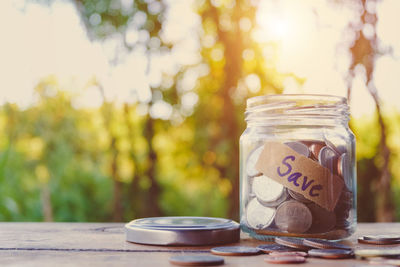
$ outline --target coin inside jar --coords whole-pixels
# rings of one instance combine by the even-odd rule
[[[261,146],[252,151],[249,156],[246,163],[246,172],[249,177],[253,177],[260,174],[260,172],[255,169],[255,166],[261,153],[263,150],[263,146]]]
[[[298,153],[304,155],[305,157],[309,157],[310,156],[310,152],[308,148],[305,144],[298,142],[287,142],[284,144],[288,146],[292,149]]]
[[[248,226],[254,229],[263,229],[271,224],[273,220],[275,213],[275,209],[273,208],[267,207],[262,205],[257,199],[258,198],[253,198],[249,203],[246,210],[246,218]]]
[[[312,215],[310,211],[307,206],[297,201],[291,200],[283,203],[278,207],[276,212],[275,219],[275,223],[278,228],[283,231],[286,231],[290,233],[303,233],[307,231],[310,227],[313,220]]]
[[[321,149],[327,145],[323,142],[313,142],[309,147],[313,159],[318,161],[318,157]]]
[[[312,224],[309,232],[316,233],[322,233],[330,231],[335,226],[336,222],[336,214],[325,209],[314,203],[311,203],[306,205],[309,209],[312,215]]]
[[[337,168],[335,164],[337,161],[337,155],[330,147],[326,146],[322,148],[319,153],[318,160],[320,164],[328,169],[333,173],[335,173]]]
[[[311,203],[312,201],[304,197],[303,195],[292,190],[288,190],[289,195],[294,199],[300,202],[305,203]]]
[[[279,183],[264,175],[260,176],[258,176],[254,178],[252,185],[252,190],[253,192],[256,196],[259,201],[265,205],[272,204],[277,201],[281,199],[286,198],[285,189],[283,185]]]

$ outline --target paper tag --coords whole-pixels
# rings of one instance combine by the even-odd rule
[[[333,211],[341,194],[344,183],[341,178],[333,174],[326,168],[322,166],[317,162],[310,159],[298,153],[286,145],[278,142],[267,142],[255,166],[256,170],[260,172],[290,189],[301,194],[306,198],[316,203],[329,211]]]

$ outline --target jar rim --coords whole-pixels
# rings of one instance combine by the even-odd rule
[[[253,97],[248,99],[245,114],[245,120],[249,123],[261,125],[278,124],[333,124],[340,122],[347,122],[349,119],[349,108],[347,104],[347,99],[344,97],[332,95],[312,94],[280,94],[278,95],[266,95]]]
[[[264,101],[270,100],[274,102],[282,101],[298,100],[321,101],[327,101],[333,103],[342,104],[346,104],[347,106],[347,99],[344,97],[336,95],[322,94],[272,94],[268,95],[264,95],[252,97],[248,99],[247,100],[247,107],[249,108],[253,107],[257,105],[257,103],[265,103]]]

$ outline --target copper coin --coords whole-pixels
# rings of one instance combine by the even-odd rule
[[[311,212],[307,207],[307,206],[300,202],[292,200],[285,202],[278,206],[275,217],[275,223],[278,228],[283,231],[286,231],[290,233],[303,233],[307,231],[310,227],[313,220]]]
[[[261,251],[265,253],[278,252],[289,252],[298,251],[295,249],[291,248],[277,244],[263,244],[265,245],[260,245],[256,247]]]
[[[305,245],[304,244],[302,239],[289,237],[276,237],[275,240],[275,242],[281,245],[301,250],[306,250],[310,249],[310,247]]]
[[[336,173],[337,167],[337,155],[330,147],[326,146],[320,150],[318,158],[319,163],[324,167],[325,167],[331,171],[332,173]]]
[[[308,251],[309,256],[316,257],[331,259],[350,258],[354,256],[353,252],[351,250],[335,249],[312,249]]]
[[[310,152],[307,146],[302,143],[298,142],[287,142],[284,144],[288,146],[292,149],[298,153],[305,156],[305,157],[309,157],[310,156]]]
[[[306,257],[309,255],[306,252],[302,251],[291,251],[283,252],[275,251],[270,253],[269,254],[269,255],[274,256],[299,256]]]
[[[306,261],[305,257],[299,256],[266,256],[263,260],[269,263],[278,264],[299,263],[303,263]]]
[[[211,249],[211,253],[216,255],[229,256],[245,256],[256,255],[260,253],[260,251],[258,248],[243,246],[226,246],[222,247],[216,247]]]
[[[325,249],[340,249],[351,250],[352,248],[344,244],[339,243],[331,241],[319,239],[304,239],[303,242],[306,245],[314,248]]]
[[[210,255],[181,255],[177,256],[174,256],[170,257],[169,262],[172,264],[183,266],[212,266],[224,264],[224,259],[221,257],[214,256]]]
[[[358,238],[358,243],[368,244],[373,245],[385,245],[400,244],[400,239],[395,240],[375,239],[366,239],[365,237],[362,237]]]
[[[307,205],[312,215],[312,224],[310,228],[309,232],[316,233],[322,233],[330,231],[335,226],[336,222],[336,214],[325,209],[314,203],[312,203]]]
[[[291,190],[288,190],[289,195],[294,199],[300,202],[305,203],[311,203],[312,201],[306,198],[301,194]]]
[[[322,142],[314,142],[316,143],[312,143],[309,147],[310,150],[312,155],[312,158],[318,161],[318,157],[321,149],[326,146],[326,144]]]

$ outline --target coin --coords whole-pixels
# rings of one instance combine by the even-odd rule
[[[211,266],[224,264],[224,259],[221,257],[214,256],[210,255],[177,255],[179,256],[174,256],[170,257],[169,262],[172,264],[183,266]]]
[[[310,152],[311,150],[312,157],[313,159],[318,160],[318,157],[321,149],[327,145],[323,142],[315,142],[313,143],[309,146]]]
[[[336,214],[325,209],[314,203],[311,203],[307,205],[307,206],[311,212],[312,216],[312,224],[310,228],[309,232],[316,233],[321,233],[330,231],[335,226],[336,222]]]
[[[319,239],[304,239],[303,242],[306,245],[314,248],[325,249],[340,249],[351,250],[352,248],[344,244],[339,243],[331,241]]]
[[[340,155],[341,153],[341,152],[332,142],[325,138],[324,140],[328,147],[332,149],[336,155]]]
[[[252,185],[252,189],[257,198],[262,204],[267,205],[277,205],[285,199],[286,199],[286,194],[284,186],[281,184],[264,175],[258,176],[254,178]]]
[[[359,237],[358,240],[359,243],[375,245],[385,245],[400,244],[400,239],[367,239],[364,237]]]
[[[319,163],[324,167],[325,167],[331,171],[332,173],[336,173],[337,165],[337,155],[330,147],[326,146],[320,150],[318,158]]]
[[[364,240],[372,240],[389,241],[395,241],[400,240],[400,235],[390,234],[385,234],[387,235],[381,234],[383,235],[365,235],[363,236]]]
[[[307,146],[302,143],[298,142],[287,142],[284,144],[288,146],[292,149],[298,153],[304,155],[305,157],[309,157],[310,156],[310,152]]]
[[[269,263],[278,264],[297,263],[303,263],[306,261],[305,257],[299,256],[266,256],[263,260]]]
[[[275,251],[270,253],[269,254],[269,255],[274,256],[300,256],[305,257],[309,255],[306,252],[302,251],[289,251],[283,252],[279,251]]]
[[[262,229],[268,226],[272,223],[275,213],[275,209],[270,207],[263,206],[257,199],[258,198],[253,198],[249,203],[247,207],[246,214],[246,218],[248,226],[254,229]]]
[[[307,231],[310,227],[313,220],[312,215],[310,211],[307,206],[297,201],[291,200],[285,202],[278,206],[275,217],[275,223],[278,228],[283,231],[286,231],[290,233],[303,233]]]
[[[355,249],[354,251],[355,255],[362,258],[369,257],[377,257],[381,256],[386,257],[393,257],[400,256],[400,249],[396,248],[380,248],[378,249]]]
[[[289,237],[276,237],[275,240],[276,243],[285,246],[301,250],[306,250],[310,249],[310,247],[303,244],[303,243],[302,239]]]
[[[211,249],[211,253],[213,254],[225,256],[245,256],[256,255],[260,253],[260,251],[258,248],[243,246],[226,246],[222,247],[216,247]]]
[[[376,266],[379,265],[388,264],[385,266],[400,266],[400,259],[374,259],[369,261],[369,264]]]
[[[263,150],[263,146],[262,146],[253,150],[250,154],[247,160],[246,165],[246,172],[248,176],[253,177],[258,175],[261,174],[260,172],[255,169],[255,166],[261,153]]]
[[[335,249],[312,249],[308,251],[309,256],[316,257],[318,257],[332,259],[349,258],[354,256],[352,251],[351,250]]]
[[[301,194],[296,192],[289,189],[288,192],[290,196],[294,199],[303,203],[311,203],[312,201],[306,198]]]
[[[278,252],[289,252],[298,251],[295,249],[291,248],[277,244],[263,244],[265,245],[261,245],[257,246],[258,249],[265,253]]]

